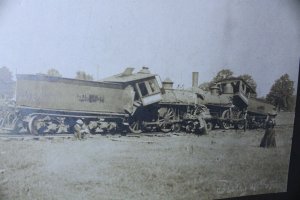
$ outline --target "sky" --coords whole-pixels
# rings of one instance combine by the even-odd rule
[[[177,84],[183,84],[187,88],[192,85],[192,71],[199,71],[199,83],[210,81],[222,68],[231,69],[236,76],[247,73],[251,75],[257,83],[258,96],[265,96],[269,91],[274,81],[287,72],[291,79],[296,82],[298,77],[300,52],[300,0],[294,0],[71,0],[0,0],[0,67],[6,66],[14,73],[24,73],[28,74],[45,73],[51,68],[55,68],[65,77],[74,78],[77,71],[81,70],[93,75],[96,80],[122,72],[127,67],[133,67],[139,70],[144,66],[149,67],[152,73],[159,74],[162,80],[169,77]]]

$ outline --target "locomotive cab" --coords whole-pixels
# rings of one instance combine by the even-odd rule
[[[243,79],[237,78],[229,78],[216,83],[220,90],[222,94],[230,96],[232,96],[232,100],[234,105],[239,105],[237,106],[241,108],[245,108],[247,107],[249,103],[248,101],[251,95],[251,94],[255,94],[255,92]]]
[[[135,93],[138,95],[135,95],[135,101],[140,99],[141,102],[143,106],[146,106],[160,101],[161,99],[161,95],[159,86],[156,79],[153,76],[153,78],[137,82],[136,84],[135,82]]]
[[[162,99],[159,84],[159,79],[157,79],[156,75],[150,73],[149,69],[147,67],[143,67],[140,71],[136,73],[132,73],[134,69],[135,68],[126,68],[124,72],[120,74],[110,77],[107,78],[101,81],[106,82],[119,83],[123,84],[124,88],[128,87],[132,88],[134,105],[133,112],[139,107],[144,106],[146,106],[157,103]]]

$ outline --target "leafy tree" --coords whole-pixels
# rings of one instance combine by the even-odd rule
[[[245,74],[239,76],[237,77],[243,79],[246,83],[250,85],[254,91],[256,91],[257,85],[257,84],[254,79],[253,79],[251,75]]]
[[[59,72],[59,71],[53,68],[52,68],[47,71],[47,75],[52,76],[58,77],[62,77],[62,76]]]
[[[75,76],[76,79],[85,80],[93,80],[93,76],[86,73],[87,72],[81,71],[77,71],[76,74],[76,78]]]
[[[212,87],[216,82],[221,81],[225,79],[232,78],[234,78],[233,74],[235,74],[229,69],[221,69],[217,74],[210,82],[205,82],[199,85],[199,89],[200,88],[206,91],[209,91],[210,87]],[[256,91],[257,85],[255,81],[254,80],[251,75],[247,74],[244,74],[239,76],[236,78],[241,78],[252,87],[253,90]],[[255,97],[256,97],[256,94],[253,94],[250,96]]]
[[[200,88],[205,91],[209,91],[210,87],[212,87],[216,82],[229,78],[233,77],[233,72],[229,69],[224,69],[220,71],[219,71],[216,76],[212,79],[213,80],[209,82],[205,82],[199,85],[199,89]]]
[[[13,97],[15,83],[12,78],[12,74],[10,70],[6,67],[1,67],[0,70],[0,94],[1,96],[5,96],[10,98]]]
[[[233,72],[229,69],[224,69],[220,71],[219,71],[216,76],[217,77],[214,77],[212,81],[213,83],[216,82],[229,78],[233,77]]]
[[[294,82],[291,80],[290,79],[288,74],[283,74],[279,79],[278,78],[272,86],[271,89],[266,98],[267,101],[277,107],[278,110],[285,109],[285,110],[291,107],[291,100],[293,96],[294,88]]]

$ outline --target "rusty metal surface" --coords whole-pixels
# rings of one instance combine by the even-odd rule
[[[37,75],[31,75],[29,76],[18,76],[17,85],[17,95],[16,102],[17,106],[26,106],[36,108],[61,110],[80,111],[105,112],[124,113],[124,105],[133,105],[133,99],[132,92],[130,88],[124,90],[122,86],[117,84],[105,83],[72,79],[58,78],[53,78]]]
[[[209,93],[208,92],[205,96],[204,103],[206,105],[215,105],[224,106],[228,106],[232,105],[232,103],[231,96],[229,95],[224,95],[226,94],[220,95],[216,95],[218,96],[212,95]]]

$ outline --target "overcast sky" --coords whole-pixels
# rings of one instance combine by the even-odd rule
[[[121,72],[127,67],[134,67],[139,70],[143,65],[149,67],[151,72],[159,74],[163,80],[169,76],[176,84],[182,83],[187,87],[191,86],[191,75],[193,71],[199,71],[199,83],[211,80],[221,68],[229,68],[237,75],[247,73],[253,76],[258,85],[258,96],[267,95],[273,82],[285,73],[289,74],[292,80],[296,81],[298,77],[300,49],[300,2],[296,0],[68,0],[0,0],[0,67],[5,66],[15,73],[34,73],[45,72],[50,68],[56,68],[63,76],[73,78],[77,70],[83,70],[99,79]]]

